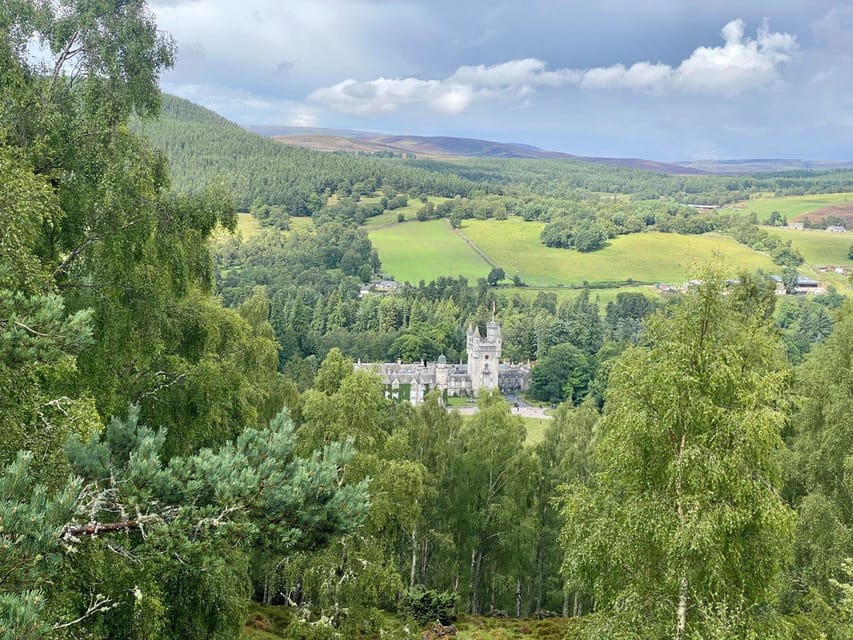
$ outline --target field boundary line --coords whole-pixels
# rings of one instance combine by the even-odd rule
[[[497,263],[493,260],[483,251],[468,237],[461,230],[450,225],[453,232],[457,234],[461,238],[485,261],[493,268],[498,268]]]

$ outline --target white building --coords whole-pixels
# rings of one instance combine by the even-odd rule
[[[420,404],[428,392],[438,389],[446,397],[466,397],[477,396],[481,390],[499,389],[502,393],[527,391],[530,370],[528,366],[500,362],[502,338],[499,324],[494,319],[486,326],[486,335],[482,336],[477,327],[468,327],[467,342],[468,364],[448,364],[444,356],[439,356],[436,362],[421,362],[409,364],[398,363],[355,363],[355,369],[373,371],[381,376],[386,386],[386,397],[396,400],[407,400],[414,404]]]

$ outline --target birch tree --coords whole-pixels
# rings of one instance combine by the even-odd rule
[[[773,583],[790,549],[793,517],[780,498],[782,441],[781,430],[786,416],[789,372],[783,363],[781,345],[762,314],[750,313],[738,296],[724,297],[721,279],[712,275],[667,315],[661,313],[649,322],[648,346],[626,350],[612,372],[596,455],[598,469],[589,488],[575,484],[568,491],[563,514],[566,522],[562,538],[566,553],[563,569],[567,579],[590,590],[601,616],[595,632],[612,637],[674,638],[743,637],[747,629],[761,628],[764,637],[772,637],[772,618],[767,612]]]

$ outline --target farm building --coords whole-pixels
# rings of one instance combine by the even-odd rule
[[[842,233],[846,232],[846,227],[842,225],[831,225],[826,228],[827,233],[828,232],[837,233]]]

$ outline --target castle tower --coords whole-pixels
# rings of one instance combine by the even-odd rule
[[[448,368],[446,358],[442,353],[437,360],[435,369],[436,383],[436,388],[442,391],[447,391],[448,387]]]
[[[492,321],[487,324],[487,332],[485,337],[481,336],[478,328],[469,329],[467,337],[468,363],[468,374],[474,394],[477,395],[481,389],[498,389],[498,373],[502,342],[500,327],[493,317]]]

